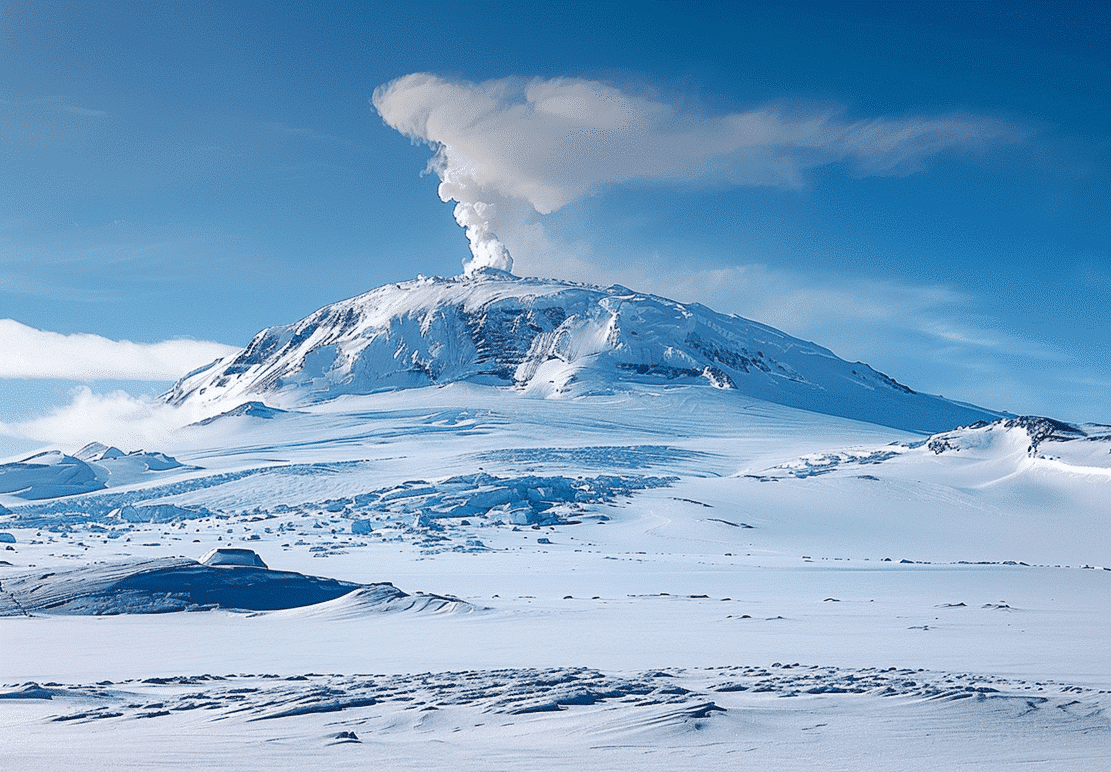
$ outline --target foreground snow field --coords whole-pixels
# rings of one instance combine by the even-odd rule
[[[57,448],[0,463],[0,764],[15,769],[663,769],[1107,769],[1111,741],[1111,427],[1009,417],[911,391],[878,372],[752,322],[633,293],[491,274],[465,280],[417,280],[327,307],[302,322],[261,332],[246,350],[184,378],[166,399],[191,419],[157,448]]]
[[[309,758],[341,768],[712,768],[857,769],[884,759],[892,767],[1104,769],[1111,740],[1111,578],[1107,522],[1109,446],[1095,426],[1079,439],[1043,439],[1031,453],[1030,427],[1003,423],[927,437],[734,396],[706,386],[645,387],[607,396],[542,401],[486,387],[459,384],[336,400],[266,417],[238,414],[184,429],[164,452],[183,464],[134,483],[68,498],[30,501],[7,495],[1,591],[13,598],[28,579],[132,559],[199,558],[214,547],[254,549],[270,568],[366,585],[391,581],[407,597],[441,596],[443,602],[384,605],[356,592],[318,605],[263,612],[214,607],[194,613],[89,615],[14,608],[0,620],[6,684],[0,696],[4,764],[12,768],[176,768],[303,767]]]

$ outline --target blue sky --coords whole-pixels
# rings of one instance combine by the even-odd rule
[[[0,431],[33,435],[26,422],[68,403],[113,392],[154,393],[174,377],[175,362],[214,356],[270,325],[293,321],[325,304],[416,273],[452,275],[469,259],[468,242],[425,167],[443,144],[483,163],[478,192],[499,198],[495,234],[510,247],[517,271],[629,286],[757,319],[871,365],[916,388],[997,409],[1110,422],[1111,218],[1111,66],[1108,10],[1100,3],[555,3],[53,3],[0,1],[0,320]],[[601,139],[578,155],[568,154],[568,120],[602,127]],[[490,110],[467,122],[458,116],[482,97]],[[390,99],[372,106],[374,91],[391,85]],[[441,118],[412,127],[434,104]],[[569,105],[573,114],[550,120],[552,106]],[[405,75],[428,74],[419,93]],[[505,117],[529,109],[525,124]]]

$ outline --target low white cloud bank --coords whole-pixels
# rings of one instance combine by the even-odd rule
[[[86,381],[105,380],[176,380],[191,370],[238,350],[234,347],[214,342],[181,339],[152,343],[139,343],[123,340],[118,341],[91,334],[63,334],[35,329],[10,319],[0,319],[0,378],[48,378]]]
[[[69,404],[55,407],[46,415],[19,422],[0,423],[0,440],[5,436],[56,448],[71,453],[93,441],[114,445],[126,451],[139,449],[162,450],[175,430],[208,416],[192,408],[172,407],[152,397],[136,397],[119,390],[104,394],[95,392],[87,386],[75,387]]]
[[[208,341],[172,340],[149,344],[114,340],[91,334],[63,334],[35,329],[9,319],[0,319],[0,378],[21,379],[58,379],[78,381],[171,381],[218,358],[239,351],[234,347]],[[74,388],[68,404],[58,405],[42,415],[20,421],[0,423],[0,438],[45,444],[71,452],[94,440],[118,446],[125,449],[160,448],[173,430],[207,416],[195,411],[171,407],[152,397],[137,397],[120,390],[99,394],[85,384]]]
[[[444,201],[456,201],[454,216],[467,235],[472,253],[466,272],[489,266],[509,270],[514,263],[498,231],[518,228],[530,213],[548,214],[607,185],[638,181],[657,181],[793,188],[804,186],[808,169],[839,162],[858,175],[906,175],[920,170],[925,160],[944,152],[982,149],[996,143],[1021,139],[1025,132],[1012,125],[988,117],[966,114],[848,119],[841,108],[808,109],[769,104],[743,112],[712,116],[685,111],[660,100],[634,95],[600,82],[575,78],[509,78],[478,83],[446,80],[430,73],[407,75],[375,89],[371,102],[388,125],[415,141],[428,143],[436,152],[428,167],[440,177],[439,196]]]

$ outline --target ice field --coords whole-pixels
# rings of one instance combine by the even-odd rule
[[[160,450],[183,465],[79,497],[29,501],[6,495],[4,593],[3,759],[14,768],[55,768],[59,746],[87,768],[267,765],[295,769],[308,752],[340,768],[379,764],[399,770],[444,762],[462,768],[722,768],[857,768],[878,757],[907,770],[938,759],[951,768],[1104,768],[1109,744],[1111,602],[1107,528],[1108,445],[1091,426],[1087,438],[1043,441],[1031,455],[1027,428],[998,425],[949,434],[951,447],[936,454],[916,435],[759,402],[696,386],[604,397],[539,401],[474,386],[456,385],[340,400],[271,417],[230,416],[182,431],[177,446]],[[197,558],[214,548],[251,548],[273,569],[367,585],[389,581],[412,602],[387,602],[365,589],[310,606],[259,612],[199,599],[191,613],[134,614],[135,596],[102,576],[122,561]],[[83,595],[87,608],[19,608],[35,595],[28,578],[55,602]]]

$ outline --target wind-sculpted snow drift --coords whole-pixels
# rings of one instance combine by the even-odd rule
[[[458,599],[435,596],[413,598],[387,582],[367,585],[285,571],[276,571],[254,565],[208,564],[185,558],[163,558],[154,560],[102,563],[69,570],[35,572],[5,577],[0,584],[0,617],[39,613],[89,615],[142,614],[219,609],[266,611],[309,607],[356,594],[358,608],[377,611],[407,609],[417,606],[468,606]]]
[[[946,770],[1025,768],[1055,737],[1068,736],[1069,762],[1060,769],[1096,770],[1105,757],[1107,694],[1051,681],[1035,684],[996,677],[890,668],[847,669],[777,662],[768,666],[735,666],[612,673],[581,667],[511,668],[406,674],[221,674],[174,675],[72,684],[26,682],[0,689],[0,705],[46,713],[39,728],[13,747],[12,757],[26,764],[49,737],[64,737],[90,759],[107,736],[115,739],[123,755],[143,767],[156,750],[159,768],[242,769],[245,756],[253,767],[288,768],[291,751],[329,769],[603,770],[872,769],[881,757],[887,769],[924,769],[939,761]],[[843,749],[839,736],[856,731],[867,732],[865,747]],[[189,738],[175,750],[165,741],[172,736]],[[225,733],[236,737],[234,747],[221,741]],[[939,742],[939,735],[957,739],[957,743]]]
[[[667,385],[701,384],[776,403],[918,431],[937,431],[999,415],[916,392],[864,364],[844,362],[828,350],[755,322],[615,286],[603,288],[545,279],[523,279],[491,268],[464,277],[420,279],[386,286],[324,308],[298,322],[260,331],[245,349],[186,376],[165,396],[169,404],[200,403],[222,412],[252,397],[283,405],[314,403],[347,394],[362,394],[463,381],[514,388],[539,396],[605,393],[632,383]]]

